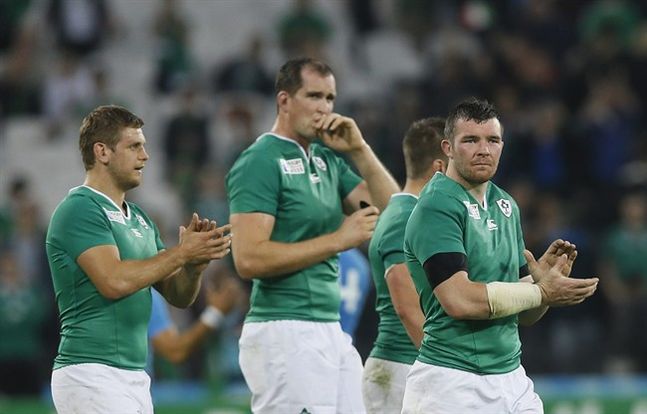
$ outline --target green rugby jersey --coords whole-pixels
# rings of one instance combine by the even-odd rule
[[[369,246],[369,257],[372,275],[376,289],[376,310],[379,316],[378,333],[370,356],[386,360],[408,364],[413,364],[418,354],[394,308],[385,278],[386,270],[395,265],[405,263],[403,247],[405,229],[407,221],[417,201],[417,197],[407,193],[397,193],[392,196],[389,203],[380,216]]]
[[[361,178],[352,171],[346,162],[325,146],[315,143],[310,144],[308,154],[295,140],[268,133],[261,136],[247,149],[242,153],[226,177],[226,184],[231,214],[259,212],[275,216],[275,223],[270,239],[277,242],[292,243],[310,239],[336,231],[343,221],[342,200],[361,182]],[[337,255],[302,270],[270,278],[254,279],[247,322],[282,320],[339,321],[340,293],[338,283],[338,264]]]
[[[150,288],[146,288],[115,301],[102,296],[77,263],[78,256],[89,248],[102,245],[116,245],[122,260],[145,259],[155,255],[164,248],[157,228],[147,215],[135,204],[127,203],[127,214],[123,214],[120,208],[104,194],[86,186],[72,188],[67,196],[58,206],[52,216],[46,237],[46,250],[54,287],[61,323],[61,337],[58,352],[54,362],[54,369],[78,363],[98,363],[125,369],[145,369],[147,354],[147,330],[151,309],[151,299]]]
[[[422,266],[428,258],[438,253],[456,252],[466,254],[469,277],[471,281],[486,283],[496,281],[516,283],[519,279],[519,268],[527,262],[523,256],[524,245],[518,208],[513,198],[490,181],[483,207],[460,184],[441,174],[436,174],[423,191],[406,227],[404,248],[407,264],[421,298],[421,302],[426,319],[424,330],[425,334],[418,359],[426,363],[483,374],[494,374],[510,372],[520,365],[521,346],[518,333],[518,315],[492,320],[456,320],[448,316],[432,292]]]

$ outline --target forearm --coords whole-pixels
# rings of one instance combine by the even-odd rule
[[[539,307],[523,311],[519,314],[519,324],[524,326],[528,326],[532,325],[541,319],[547,311],[549,307],[545,305],[538,306]],[[532,276],[527,276],[519,280],[522,283],[533,283],[533,279]]]
[[[159,282],[158,289],[167,301],[174,306],[181,308],[186,308],[192,304],[197,296],[201,285],[201,277],[202,271],[195,268],[193,266],[185,265],[179,269],[171,276]]]
[[[114,246],[99,246],[85,252],[78,258],[78,262],[103,296],[112,299],[119,299],[158,282],[166,278],[175,272],[185,263],[184,255],[177,247],[163,251],[152,257],[141,260],[118,260],[118,254]]]
[[[369,145],[365,144],[362,148],[349,154],[353,162],[363,179],[366,181],[371,198],[372,203],[381,210],[384,210],[389,201],[392,194],[400,191],[398,184],[376,156]]]
[[[285,243],[268,240],[259,242],[251,246],[246,246],[243,252],[238,252],[234,249],[233,254],[236,267],[241,277],[246,279],[257,278],[268,278],[283,275],[301,270],[325,260],[345,249],[337,240],[333,232],[313,239],[294,243]]]
[[[399,316],[407,333],[417,350],[420,348],[423,337],[423,330],[425,318],[421,311],[418,309],[412,309],[407,312],[398,315]]]

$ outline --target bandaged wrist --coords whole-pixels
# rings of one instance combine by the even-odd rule
[[[216,329],[221,323],[224,317],[223,313],[218,309],[212,306],[208,306],[200,315],[200,321],[212,329]]]
[[[542,301],[542,294],[539,286],[529,283],[514,282],[510,283],[506,282],[491,282],[486,285],[490,310],[490,319],[500,318],[516,314],[526,310],[535,308],[540,306]]]

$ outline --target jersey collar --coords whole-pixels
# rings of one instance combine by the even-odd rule
[[[103,197],[107,200],[120,211],[122,211],[121,207],[120,207],[109,197],[103,193],[93,188],[86,185],[82,185],[73,188],[69,191],[71,192],[79,188],[84,188],[88,189],[98,195]],[[131,213],[130,207],[128,203],[124,201],[126,213],[125,212],[124,216],[126,219],[130,219],[130,211]]]
[[[259,137],[257,140],[267,135],[271,135],[279,139],[284,141],[289,142],[297,146],[303,154],[306,159],[309,160],[310,158],[310,154],[306,152],[304,148],[296,141],[290,138],[279,135],[273,132],[267,132]]]

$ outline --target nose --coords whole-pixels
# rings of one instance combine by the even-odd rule
[[[149,156],[145,148],[143,146],[141,149],[140,158],[144,160],[148,160],[149,158]]]
[[[333,102],[325,99],[322,99],[317,107],[317,111],[320,113],[325,114],[329,114],[332,112],[333,108]]]
[[[478,153],[480,154],[489,155],[491,151],[490,148],[489,142],[486,140],[481,140],[480,142],[479,140]]]

